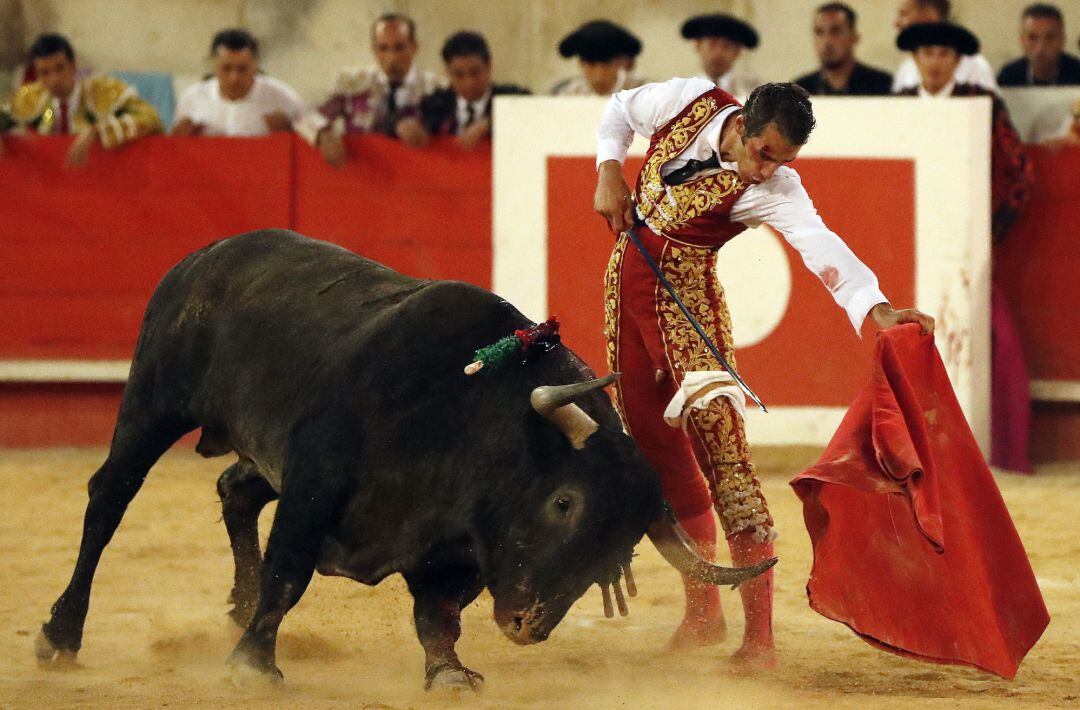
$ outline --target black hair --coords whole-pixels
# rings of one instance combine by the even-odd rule
[[[484,37],[479,33],[468,31],[460,31],[447,38],[443,45],[441,52],[442,59],[446,64],[456,57],[467,56],[473,56],[478,57],[486,63],[490,63],[490,50]]]
[[[372,37],[374,41],[375,28],[381,23],[386,23],[395,22],[405,24],[408,29],[410,38],[415,44],[417,40],[416,24],[412,18],[406,15],[399,13],[386,13],[376,18],[371,27]]]
[[[223,47],[231,51],[240,51],[244,49],[250,49],[253,55],[258,56],[259,53],[257,40],[247,30],[236,28],[230,28],[218,32],[213,38],[210,52],[213,56],[219,47]]]
[[[782,136],[795,145],[804,145],[816,124],[812,109],[809,92],[794,83],[768,83],[759,86],[752,91],[744,106],[743,115],[745,127],[745,137],[760,136],[768,124],[775,123]]]
[[[951,4],[950,0],[916,0],[919,6],[923,8],[929,7],[937,11],[940,16],[941,21],[949,21],[951,14]]]
[[[1038,19],[1052,19],[1063,25],[1064,21],[1061,11],[1056,6],[1045,3],[1034,3],[1025,8],[1022,15],[1022,18],[1032,17]]]
[[[68,39],[62,35],[51,33],[46,33],[38,36],[30,47],[29,54],[30,63],[35,59],[49,57],[62,51],[70,61],[74,61],[75,57],[74,51],[72,46]]]
[[[831,12],[838,12],[843,13],[850,29],[854,30],[857,22],[857,14],[850,6],[842,2],[829,2],[819,6],[816,10],[816,14]]]

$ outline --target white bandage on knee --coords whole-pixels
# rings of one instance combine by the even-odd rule
[[[685,427],[686,418],[692,409],[705,409],[710,402],[718,397],[728,397],[741,418],[745,418],[746,399],[744,393],[729,373],[725,371],[700,371],[686,373],[681,385],[663,413],[663,418],[668,425],[674,428]]]

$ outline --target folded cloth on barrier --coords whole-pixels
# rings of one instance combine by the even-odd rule
[[[844,623],[868,643],[891,652],[933,662],[968,664],[1011,679],[1050,619],[1026,554],[991,473],[966,422],[932,338],[920,335],[918,326],[911,323],[879,333],[872,379],[854,402],[818,463],[790,481],[804,505],[804,518],[813,543],[814,561],[807,589],[811,607],[828,618]]]

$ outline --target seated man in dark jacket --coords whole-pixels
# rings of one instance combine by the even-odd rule
[[[1037,2],[1023,11],[1020,37],[1025,56],[1004,66],[998,76],[998,82],[1001,87],[1067,85],[1080,85],[1080,59],[1064,52],[1066,37],[1063,15],[1056,6]]]
[[[490,135],[492,127],[492,97],[499,95],[522,95],[531,93],[526,89],[510,84],[493,84],[491,78],[491,60],[489,48],[483,36],[473,32],[463,31],[450,36],[444,44],[441,52],[452,88],[437,90],[423,99],[420,106],[420,121],[428,135],[456,135],[462,148],[471,148]]]

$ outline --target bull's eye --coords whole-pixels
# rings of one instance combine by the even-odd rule
[[[555,502],[556,507],[563,513],[568,513],[571,507],[571,502],[569,498],[563,497],[558,497]]]

